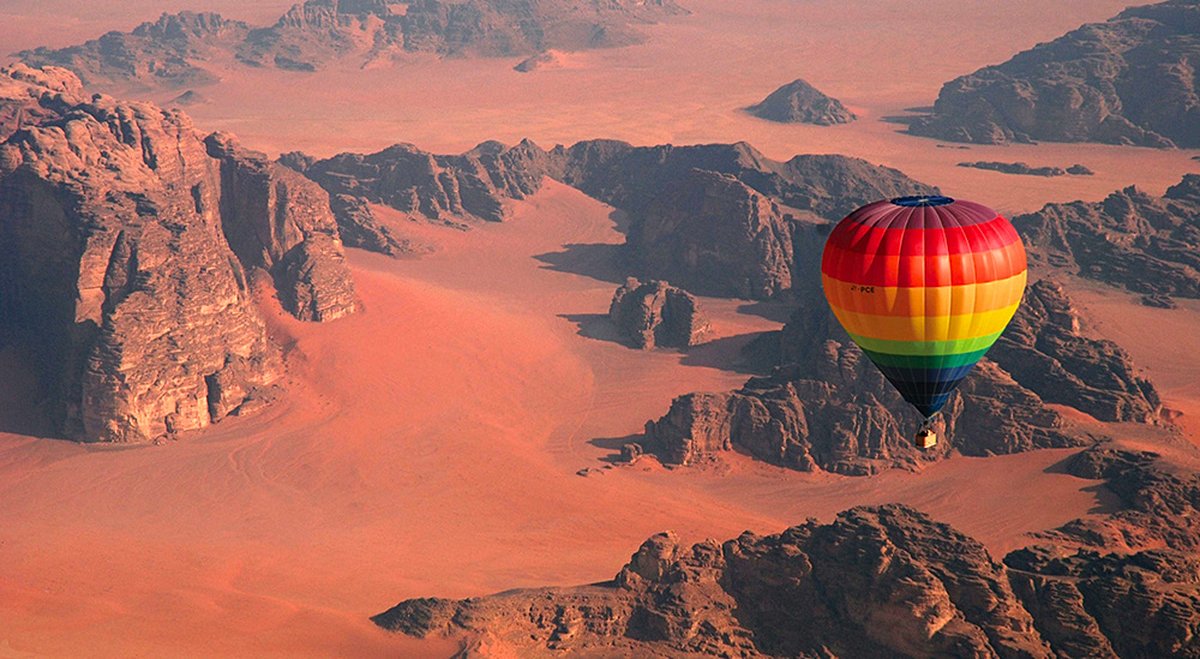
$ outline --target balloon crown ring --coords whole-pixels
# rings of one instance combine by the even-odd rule
[[[891,199],[890,202],[895,205],[905,207],[919,207],[940,206],[953,203],[954,199],[945,196],[935,195],[922,195],[918,196],[904,196]]]

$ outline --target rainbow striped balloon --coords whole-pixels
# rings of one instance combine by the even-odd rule
[[[826,242],[821,263],[825,295],[841,325],[908,402],[928,418],[940,410],[954,389],[992,345],[1011,320],[1021,300],[1026,282],[1026,254],[1020,238],[1010,222],[982,204],[940,196],[915,196],[876,202],[854,211],[835,226]]]

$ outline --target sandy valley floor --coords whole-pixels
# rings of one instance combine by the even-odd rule
[[[515,204],[513,220],[464,232],[413,226],[412,231],[440,246],[433,255],[395,260],[361,252],[350,254],[365,312],[324,326],[295,322],[265,298],[274,336],[288,347],[289,399],[258,416],[231,420],[160,446],[95,447],[0,432],[0,657],[36,655],[157,656],[248,652],[262,656],[447,655],[454,647],[390,636],[366,620],[402,598],[429,595],[460,597],[523,586],[593,582],[611,577],[645,536],[670,527],[689,540],[732,537],[746,528],[765,533],[862,503],[906,501],[982,540],[998,555],[1023,543],[1024,535],[1108,507],[1111,495],[1098,484],[1057,473],[1062,450],[986,459],[956,457],[922,471],[861,478],[797,474],[733,457],[726,466],[670,471],[642,464],[582,476],[685,391],[735,389],[748,377],[736,354],[754,333],[778,328],[787,309],[708,299],[720,339],[690,353],[633,351],[611,340],[601,319],[619,274],[608,260],[621,237],[608,207],[552,181],[533,199]],[[694,15],[653,29],[646,45],[570,56],[567,68],[516,74],[510,61],[423,61],[368,71],[295,74],[226,69],[224,82],[201,91],[211,102],[187,109],[201,129],[232,129],[249,145],[274,153],[298,148],[321,155],[406,141],[434,151],[460,151],[482,140],[533,138],[542,145],[611,136],[639,143],[747,140],[777,159],[808,152],[846,152],[900,168],[914,177],[1010,211],[1033,209],[1050,200],[1094,199],[1133,182],[1157,193],[1197,166],[1189,152],[1069,145],[948,149],[904,134],[880,118],[932,101],[941,82],[1120,9],[1124,2],[1027,0],[961,11],[962,2],[942,0],[907,13],[893,0],[839,12],[839,2],[689,0]],[[1200,307],[1147,311],[1128,296],[1097,288],[1081,296],[1096,326],[1130,350],[1192,433],[1200,433],[1195,328]],[[48,4],[17,1],[0,8],[0,39],[11,48],[75,40],[188,5],[180,1],[126,3],[109,17],[80,17],[59,32]],[[862,114],[861,122],[837,128],[778,126],[735,112],[795,76],[806,78]],[[1037,165],[1086,164],[1097,176],[1040,179],[953,167],[963,160],[1024,160]],[[0,383],[0,410],[10,427],[25,424],[19,402],[29,383]],[[230,15],[262,21],[282,10],[279,2],[228,3]],[[1166,431],[1130,438],[1169,449],[1184,441]],[[1153,333],[1139,323],[1156,313]]]

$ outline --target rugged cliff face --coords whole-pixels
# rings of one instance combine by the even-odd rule
[[[920,119],[909,128],[913,133],[956,141],[986,143],[1041,140],[1068,142],[1084,141],[1151,146],[1200,147],[1200,103],[1197,94],[1200,55],[1199,6],[1190,0],[1174,0],[1127,9],[1105,23],[1085,25],[1055,40],[1024,51],[1003,64],[987,67],[944,84],[931,116]]]
[[[0,335],[29,347],[35,354],[52,415],[64,435],[88,441],[141,441],[202,426],[258,404],[281,371],[277,348],[268,341],[263,321],[252,299],[247,269],[271,266],[263,259],[242,262],[229,243],[236,242],[245,254],[267,254],[288,242],[279,234],[243,231],[247,222],[280,229],[293,226],[297,212],[285,200],[273,205],[274,216],[263,219],[251,198],[278,184],[269,179],[225,188],[222,168],[184,115],[145,103],[126,103],[98,95],[87,102],[72,94],[79,81],[46,88],[26,69],[4,70],[4,86],[27,85],[26,98],[38,98],[37,123],[23,122],[0,146]],[[334,235],[293,236],[293,243],[327,250],[322,278],[340,268],[341,294],[352,290]],[[338,296],[308,287],[303,277],[282,275],[281,296],[309,289],[323,310],[336,309]],[[309,313],[301,304],[292,305],[300,317],[327,318],[337,313]],[[294,188],[323,199],[317,185],[295,182]]]
[[[701,170],[693,170],[668,186],[636,216],[627,233],[627,254],[637,270],[655,276],[672,278],[688,288],[704,294],[746,298],[765,298],[792,287],[794,261],[791,216],[783,214],[778,205],[731,175]]]
[[[657,280],[643,283],[631,277],[615,293],[610,305],[609,318],[634,347],[645,349],[660,347],[686,348],[704,342],[711,334],[711,326],[700,308],[699,302],[693,295],[682,289]]]
[[[263,268],[272,274],[281,302],[293,315],[303,320],[331,320],[353,313],[355,303],[352,279],[345,262],[337,225],[330,208],[329,196],[321,187],[291,169],[270,161],[262,154],[240,147],[233,136],[217,132],[205,140],[209,155],[219,160],[221,165],[222,202],[221,213],[223,229],[231,247],[244,266]]]
[[[1113,193],[1101,202],[1076,202],[1048,205],[1038,212],[1014,217],[1013,222],[1025,240],[1031,260],[1037,263],[1076,268],[1081,276],[1142,293],[1193,298],[1200,297],[1200,175],[1189,174],[1159,198],[1131,187]]]
[[[1068,405],[1104,421],[1156,422],[1162,405],[1153,384],[1137,375],[1129,355],[1114,342],[1082,335],[1079,315],[1061,286],[1044,278],[1032,284],[1027,290],[1020,309],[1010,325],[987,355],[1021,383],[1047,402]]]
[[[579,587],[518,590],[465,600],[409,599],[372,618],[383,628],[419,637],[434,635],[460,639],[466,655],[511,652],[521,656],[634,654],[642,656],[933,656],[1070,657],[1195,656],[1200,652],[1200,534],[1194,527],[1200,505],[1195,474],[1183,475],[1155,455],[1097,446],[1077,455],[1067,466],[1071,474],[1101,479],[1121,496],[1124,511],[1076,521],[996,563],[980,543],[904,505],[850,508],[827,525],[812,520],[773,536],[748,533],[720,544],[710,540],[686,548],[669,531],[649,538],[612,581]],[[1072,529],[1108,524],[1121,529],[1127,542],[1114,544],[1111,536],[1082,534]]]
[[[293,6],[271,26],[255,27],[210,13],[163,14],[157,21],[144,23],[128,33],[113,31],[87,43],[60,49],[40,48],[19,53],[22,60],[34,66],[57,65],[73,70],[89,85],[109,86],[124,83],[152,87],[178,87],[202,85],[216,80],[205,67],[215,56],[231,56],[249,66],[269,66],[292,71],[314,71],[340,59],[363,65],[400,59],[411,53],[431,53],[443,56],[526,56],[552,49],[569,51],[629,45],[643,40],[638,27],[686,12],[671,0],[589,2],[585,0],[546,0],[535,2],[361,0],[309,0]]]
[[[490,648],[537,654],[568,650],[590,656],[621,654],[673,655],[695,653],[718,656],[894,656],[945,655],[1052,656],[1005,579],[1005,567],[994,562],[979,543],[911,509],[896,505],[848,510],[827,526],[812,521],[771,536],[747,534],[721,544],[711,540],[686,548],[669,532],[648,539],[613,581],[581,588],[529,590],[459,601],[429,599],[405,601],[373,619],[383,627],[417,636],[439,635],[466,636]]]
[[[838,100],[823,93],[804,80],[798,79],[778,88],[759,103],[746,108],[747,112],[761,118],[783,123],[805,123],[821,125],[830,125],[848,123],[855,120],[856,116],[851,112]]]

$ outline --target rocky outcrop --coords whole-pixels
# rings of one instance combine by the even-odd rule
[[[826,526],[812,521],[775,535],[759,536],[749,533],[720,544],[710,540],[686,548],[669,532],[649,538],[611,582],[576,588],[522,590],[458,601],[434,599],[408,600],[373,618],[383,628],[421,637],[434,635],[464,638],[469,648],[484,643],[493,651],[506,650],[522,656],[567,651],[589,655],[674,655],[689,653],[719,656],[961,656],[1048,657],[1053,655],[1007,582],[1005,568],[992,560],[980,543],[906,506],[892,505],[850,509]]]
[[[1031,262],[1075,268],[1081,276],[1141,293],[1192,298],[1200,297],[1200,175],[1188,174],[1160,198],[1131,187],[1113,193],[1101,202],[1076,202],[1048,205],[1037,212],[1014,217],[1013,222],[1024,239]]]
[[[1043,278],[1028,287],[1021,306],[1007,329],[987,355],[1014,376],[1020,384],[1035,392],[1046,402],[1068,405],[1104,421],[1153,423],[1157,418],[1162,404],[1152,383],[1138,376],[1129,355],[1114,342],[1082,335],[1080,317],[1061,285]]]
[[[1200,651],[1200,557],[1167,549],[1121,554],[1091,552],[1066,553],[1044,546],[1014,552],[1005,558],[1014,592],[1034,618],[1036,628],[1060,656],[1114,657],[1143,657],[1196,656]]]
[[[439,636],[459,639],[467,651],[505,652],[525,656],[557,654],[667,656],[694,654],[718,656],[871,656],[1128,657],[1195,656],[1200,652],[1200,531],[1195,527],[1200,499],[1200,475],[1163,462],[1156,454],[1098,445],[1074,456],[1066,465],[1068,473],[1103,482],[1121,498],[1121,511],[1074,521],[995,562],[977,541],[908,507],[897,504],[849,509],[828,525],[812,520],[776,535],[760,536],[747,532],[720,545],[710,540],[686,548],[670,531],[648,538],[613,580],[583,587],[518,590],[465,600],[409,599],[372,618],[383,628],[419,637]]]
[[[19,62],[11,66],[0,69],[0,140],[6,139],[13,133],[27,126],[34,126],[46,120],[56,118],[57,114],[50,103],[42,103],[43,97],[48,100],[56,94],[68,99],[79,99],[83,96],[82,86],[78,78],[67,69],[56,67],[33,68]],[[63,105],[69,101],[63,100],[58,103]]]
[[[937,189],[914,180],[896,169],[871,164],[861,159],[838,155],[798,155],[785,162],[771,160],[747,143],[678,146],[668,145],[637,147],[616,140],[590,140],[551,150],[551,176],[594,197],[630,213],[634,222],[638,212],[650,204],[668,188],[687,178],[694,169],[730,175],[782,207],[813,214],[827,220],[837,220],[863,204],[880,199],[912,194],[935,194]]]
[[[207,153],[221,162],[222,220],[224,231],[231,247],[244,266],[263,268],[272,274],[280,300],[288,311],[302,320],[332,320],[352,313],[355,307],[353,283],[343,255],[337,224],[330,209],[329,196],[320,186],[289,168],[270,161],[262,154],[240,147],[231,135],[218,133],[206,138]]]
[[[760,118],[782,123],[804,123],[820,125],[831,125],[848,123],[858,118],[838,100],[826,95],[804,80],[797,79],[778,88],[759,103],[745,109],[746,111]]]
[[[48,403],[63,435],[89,441],[143,441],[202,426],[260,404],[281,372],[278,349],[270,343],[251,291],[253,267],[271,267],[267,257],[290,242],[331,263],[340,256],[335,234],[289,235],[287,231],[305,222],[303,205],[313,206],[309,227],[318,225],[324,197],[314,185],[266,178],[253,184],[244,180],[226,187],[224,168],[252,168],[252,158],[232,150],[214,159],[186,116],[145,103],[124,103],[99,95],[86,102],[57,87],[41,87],[27,74],[8,75],[5,85],[23,82],[38,101],[43,118],[14,132],[0,146],[0,335],[36,353]],[[284,276],[276,281],[295,281],[294,291],[327,301],[331,300],[315,277]],[[324,311],[311,313],[292,304],[302,317],[327,318]],[[282,190],[286,193],[266,206],[257,201]],[[256,234],[259,227],[269,227],[277,233]],[[350,291],[348,278],[339,284]]]
[[[984,68],[944,84],[931,115],[917,119],[908,130],[916,134],[954,141],[985,143],[1024,142],[1039,140],[1070,142],[1084,141],[1151,146],[1200,147],[1200,98],[1197,93],[1200,52],[1200,32],[1196,28],[1200,7],[1192,0],[1170,0],[1159,4],[1131,7],[1104,23],[1085,25],[1053,41],[1019,53],[1005,63]]]
[[[124,83],[167,88],[201,85],[217,79],[204,67],[210,59],[233,56],[242,64],[301,72],[314,71],[340,60],[363,66],[403,59],[414,53],[430,53],[442,56],[527,56],[553,49],[570,51],[622,46],[640,42],[643,37],[638,27],[686,12],[672,0],[591,2],[586,0],[544,0],[535,3],[480,0],[423,0],[403,3],[392,0],[309,0],[293,6],[271,26],[255,27],[211,13],[164,14],[157,21],[145,23],[127,33],[113,31],[83,44],[60,49],[39,48],[18,53],[22,60],[33,65],[57,65],[73,70],[89,85],[110,86]]]
[[[1200,554],[1200,473],[1165,463],[1159,455],[1148,451],[1133,451],[1099,445],[1077,455],[1065,466],[1068,473],[1084,478],[1104,480],[1108,489],[1120,499],[1121,510],[1100,518],[1090,517],[1076,520],[1043,535],[1044,539],[1055,543],[1117,551],[1135,551],[1148,548],[1169,547],[1176,550]]]
[[[562,68],[567,64],[567,54],[556,50],[547,50],[528,57],[515,64],[512,70],[522,73],[530,73],[535,71]]]
[[[686,348],[703,342],[712,334],[711,326],[700,308],[699,301],[687,291],[656,279],[643,283],[632,277],[616,290],[610,305],[609,318],[632,346],[641,349],[652,349],[658,347]]]
[[[635,270],[654,276],[669,278],[703,294],[748,298],[765,298],[791,287],[794,261],[792,231],[793,217],[783,214],[777,204],[731,175],[701,170],[694,170],[666,188],[636,216],[627,233],[626,250]]]
[[[1092,171],[1079,163],[1066,168],[1050,166],[1034,167],[1022,162],[1009,163],[996,161],[973,161],[957,163],[959,167],[981,169],[1016,175],[1023,175],[1047,177],[1055,177],[1069,175],[1094,175]]]
[[[372,203],[400,210],[406,217],[463,226],[472,221],[502,221],[508,217],[509,200],[523,199],[539,190],[544,176],[556,179],[626,212],[631,217],[625,253],[630,272],[644,277],[670,280],[699,293],[761,299],[792,287],[794,216],[811,223],[836,218],[867,201],[907,194],[937,192],[895,170],[844,156],[798,156],[786,162],[771,161],[747,144],[637,147],[611,140],[591,140],[546,151],[526,139],[512,148],[489,141],[461,155],[434,155],[402,143],[373,154],[344,153],[319,161],[299,153],[285,154],[279,161],[314,179],[328,191],[343,237],[352,245],[392,254],[403,253],[409,246],[371,210]]]
[[[207,84],[216,81],[215,76],[204,68],[204,63],[220,51],[229,51],[244,39],[250,30],[245,23],[226,19],[215,13],[182,12],[177,14],[163,14],[157,21],[144,23],[128,33],[114,31],[80,45],[59,49],[40,48],[17,53],[22,61],[34,66],[60,66],[75,72],[86,85],[100,87],[133,82],[148,86],[172,88]]]
[[[527,140],[512,149],[496,142],[486,142],[461,155],[434,155],[407,144],[399,144],[373,154],[343,153],[328,159],[316,161],[302,171],[320,184],[333,195],[347,195],[373,203],[386,205],[411,215],[445,221],[475,220],[502,221],[508,217],[504,199],[523,199],[540,188],[545,166],[541,163],[545,153]],[[294,157],[288,162],[293,165],[298,162]]]

